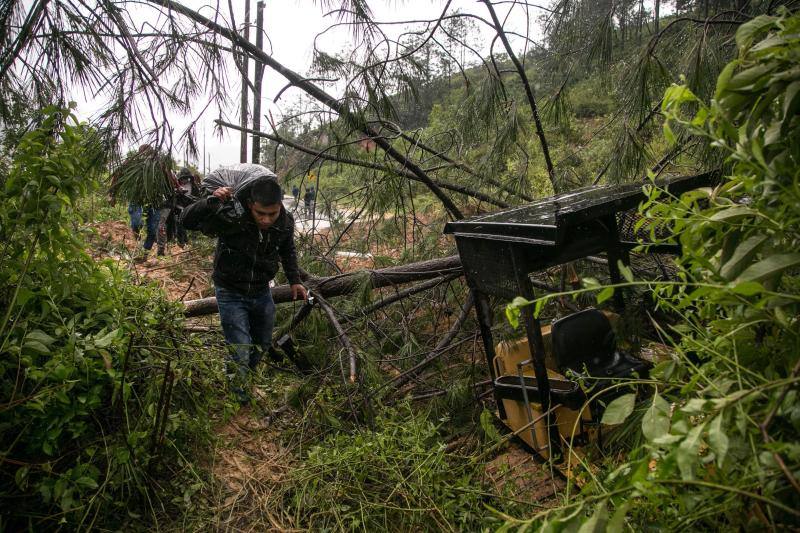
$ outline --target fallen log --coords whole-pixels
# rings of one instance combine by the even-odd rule
[[[393,285],[448,276],[463,271],[458,255],[452,256],[380,269],[358,271],[334,276],[308,279],[303,283],[308,287],[325,298],[340,296],[354,292],[368,280],[372,289]],[[185,301],[185,316],[190,317],[207,315],[217,313],[218,309],[215,296],[201,299]],[[282,285],[272,289],[272,296],[276,304],[292,302],[290,285]]]

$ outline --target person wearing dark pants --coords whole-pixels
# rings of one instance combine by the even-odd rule
[[[146,220],[146,234],[143,246],[144,250],[150,250],[157,239],[157,235],[160,219],[159,210],[149,207],[145,210],[140,206],[131,202],[128,207],[131,228],[137,240],[139,240],[141,230],[144,225],[143,216]]]
[[[271,349],[275,310],[269,284],[277,272],[280,263],[290,284],[293,299],[307,299],[307,293],[300,279],[294,242],[294,220],[282,205],[282,192],[271,171],[261,166],[263,173],[256,178],[247,180],[245,187],[218,187],[211,195],[192,204],[182,214],[182,223],[187,230],[199,230],[217,237],[213,277],[222,327],[226,342],[230,346],[229,375],[235,392],[243,404],[250,400],[245,388],[249,371],[257,365],[263,354]],[[255,165],[248,165],[249,172],[254,172]],[[214,172],[227,172],[224,168]]]
[[[271,346],[272,334],[275,316],[275,307],[270,290],[248,297],[236,291],[218,285],[215,289],[222,327],[226,342],[233,349],[232,356],[240,372],[245,372],[248,368],[253,371],[261,360],[263,352],[268,351]]]
[[[143,245],[143,249],[147,251],[151,250],[153,246],[158,240],[158,234],[160,222],[160,210],[153,207],[149,207],[144,210],[146,218],[146,236]]]
[[[137,241],[140,239],[140,232],[143,225],[142,216],[142,207],[132,202],[130,202],[128,206],[128,212],[130,219],[130,226]]]

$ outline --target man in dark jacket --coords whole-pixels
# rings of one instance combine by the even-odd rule
[[[191,230],[199,230],[218,237],[214,261],[213,277],[222,326],[226,341],[232,348],[235,391],[243,402],[249,399],[242,387],[247,374],[260,361],[263,351],[270,351],[275,314],[275,307],[269,286],[281,263],[290,285],[293,299],[307,298],[306,288],[301,284],[293,236],[294,220],[282,205],[282,191],[270,171],[264,169],[268,174],[247,181],[244,187],[218,187],[209,196],[194,203],[185,210],[182,217],[184,227]]]

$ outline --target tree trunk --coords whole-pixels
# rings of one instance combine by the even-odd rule
[[[655,29],[654,33],[657,35],[659,31],[659,22],[660,0],[655,0],[654,9],[654,23]]]
[[[248,126],[248,81],[249,56],[245,53],[241,53],[242,71],[241,101],[240,105],[241,109],[241,123],[244,128]],[[243,39],[249,42],[250,6],[250,0],[245,0],[245,16],[243,32]],[[242,131],[240,141],[240,163],[247,163],[247,135]]]
[[[328,277],[310,279],[305,282],[306,286],[326,298],[344,295],[354,292],[366,281],[365,277],[369,278],[368,282],[373,289],[398,284],[435,278],[440,276],[444,277],[455,272],[461,272],[462,268],[458,255],[443,258],[424,261],[375,270],[366,270]],[[185,316],[189,317],[213,314],[218,312],[216,298],[210,297],[204,299],[185,301]],[[289,285],[282,285],[272,289],[272,295],[275,303],[286,303],[292,301],[291,292]]]
[[[253,100],[253,129],[257,131],[260,130],[261,107],[261,102],[263,75],[264,66],[262,61],[256,60],[255,65],[254,95]],[[260,0],[257,4],[256,27],[256,46],[259,50],[263,50],[263,30],[264,2]],[[260,137],[254,136],[252,140],[252,144],[251,163],[260,164]]]

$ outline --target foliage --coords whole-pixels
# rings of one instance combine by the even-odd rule
[[[131,154],[116,168],[111,177],[110,193],[113,197],[125,200],[141,206],[154,206],[159,207],[174,195],[175,183],[173,175],[174,163],[169,155],[161,152],[148,145],[144,145],[136,152]]]
[[[414,413],[408,405],[395,412],[388,410],[379,417],[374,431],[362,430],[352,434],[342,432],[332,435],[310,449],[304,462],[293,471],[284,491],[285,511],[295,526],[315,530],[403,531],[416,530],[472,530],[491,523],[491,518],[482,507],[477,468],[470,463],[447,456],[444,445],[439,439],[436,426],[428,420],[425,413]]]
[[[583,522],[582,529],[618,529],[626,522],[635,530],[647,527],[675,529],[771,529],[798,525],[800,502],[800,405],[797,401],[800,368],[798,324],[800,305],[800,207],[800,79],[797,68],[800,57],[800,16],[785,12],[775,17],[760,16],[741,26],[735,36],[740,55],[719,75],[714,98],[708,106],[685,86],[673,86],[666,92],[662,109],[669,120],[664,134],[671,139],[676,130],[702,139],[727,156],[727,174],[718,187],[687,193],[678,200],[651,186],[643,210],[648,215],[672,224],[683,247],[679,282],[652,284],[659,305],[681,316],[681,324],[661,333],[675,344],[676,357],[658,365],[650,374],[656,382],[652,396],[644,402],[641,428],[646,444],[585,486],[577,497],[522,523],[524,527],[558,532]],[[623,396],[609,406],[606,423],[620,423],[633,411],[633,396]]]
[[[97,523],[120,527],[133,519],[191,505],[191,495],[202,482],[187,459],[202,449],[210,437],[208,410],[212,405],[209,387],[217,384],[221,371],[210,360],[193,355],[190,346],[183,346],[176,310],[155,287],[137,286],[112,262],[96,263],[87,254],[79,228],[78,199],[95,186],[102,170],[102,150],[92,130],[76,120],[69,110],[52,107],[44,110],[41,126],[25,134],[14,151],[9,173],[3,177],[0,205],[0,312],[4,318],[0,324],[0,497],[4,527],[46,529],[62,525],[88,528]]]

